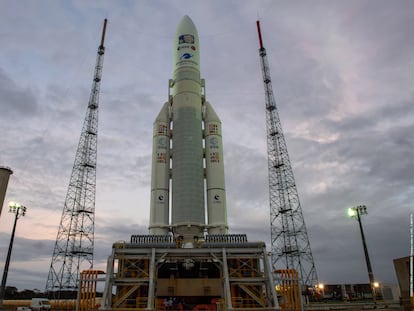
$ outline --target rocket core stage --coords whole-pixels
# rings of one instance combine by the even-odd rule
[[[195,237],[203,238],[205,228],[209,234],[227,234],[227,219],[221,126],[221,122],[211,105],[205,100],[204,87],[204,80],[200,78],[200,70],[199,61],[200,55],[198,34],[194,23],[188,16],[184,16],[177,27],[174,43],[174,57],[173,78],[169,82],[169,100],[164,105],[154,122],[151,191],[150,224],[149,228],[151,235],[166,235],[172,230],[175,238],[182,237],[184,242],[193,242]],[[170,209],[169,203],[171,180],[172,204]],[[206,219],[205,196],[207,196],[207,223]]]

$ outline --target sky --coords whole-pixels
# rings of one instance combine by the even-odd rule
[[[172,78],[174,33],[178,23],[186,13],[192,18],[199,31],[201,74],[206,81],[206,95],[222,122],[229,233],[246,233],[250,241],[270,241],[265,105],[264,92],[259,59],[256,20],[260,20],[271,73],[273,89],[291,161],[319,281],[326,284],[369,283],[358,223],[345,215],[348,207],[366,204],[368,213],[362,219],[375,279],[382,283],[397,283],[392,259],[410,255],[410,215],[413,211],[414,191],[414,39],[411,32],[414,21],[414,2],[401,0],[299,1],[250,0],[206,1],[66,1],[2,0],[0,6],[0,165],[13,169],[0,220],[0,269],[3,269],[14,218],[7,207],[9,201],[16,201],[28,207],[27,215],[18,220],[7,284],[22,289],[44,290],[66,193],[90,93],[97,52],[104,18],[108,19],[100,97],[95,222],[95,268],[106,270],[106,262],[115,241],[129,240],[131,234],[148,233],[152,142],[152,124],[168,95],[168,79]]]

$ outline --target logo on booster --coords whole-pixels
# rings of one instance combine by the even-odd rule
[[[212,149],[216,149],[220,148],[218,146],[218,141],[216,137],[211,137],[210,140],[210,148]]]
[[[164,137],[160,137],[158,141],[158,148],[162,149],[166,149],[166,138]]]

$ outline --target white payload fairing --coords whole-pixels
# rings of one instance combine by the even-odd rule
[[[227,219],[222,140],[221,133],[221,122],[211,105],[205,100],[204,85],[204,80],[200,78],[200,54],[198,34],[194,23],[188,16],[184,16],[177,27],[174,43],[174,59],[173,78],[169,82],[169,98],[154,121],[151,193],[150,221],[149,230],[152,235],[166,235],[171,231],[176,238],[182,238],[184,242],[190,242],[197,238],[202,238],[206,229],[209,234],[227,234]],[[170,191],[172,203],[170,208]]]

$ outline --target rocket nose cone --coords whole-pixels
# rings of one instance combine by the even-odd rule
[[[174,67],[173,71],[181,67],[193,67],[199,71],[199,42],[198,33],[196,28],[193,22],[189,16],[185,15],[181,20],[177,26],[176,35],[174,43],[174,48],[175,52],[174,57]]]
[[[188,34],[197,35],[198,38],[198,35],[197,30],[194,23],[191,18],[187,15],[185,15],[181,20],[178,25],[177,28],[177,34],[183,34],[187,33]]]

